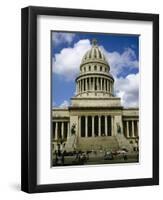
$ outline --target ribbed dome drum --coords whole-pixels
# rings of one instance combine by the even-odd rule
[[[76,97],[106,97],[113,96],[113,86],[114,80],[112,76],[109,72],[110,72],[110,67],[104,55],[97,44],[97,43],[96,39],[92,40],[92,46],[90,50],[86,52],[86,53],[83,58],[80,65],[80,74],[76,79],[76,85],[77,83],[76,92]]]

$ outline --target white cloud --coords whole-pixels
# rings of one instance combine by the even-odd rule
[[[54,55],[56,56],[53,59],[53,72],[64,76],[66,80],[72,80],[76,77],[79,72],[79,68],[81,61],[82,58],[86,52],[88,50],[91,48],[90,41],[87,39],[83,39],[85,40],[80,40],[76,43],[74,45],[72,48],[66,48],[62,49],[60,53]]]
[[[52,35],[52,40],[54,44],[54,45],[58,45],[62,43],[64,43],[71,44],[71,43],[73,40],[75,36],[75,34],[73,33],[67,33],[57,32],[53,32]]]
[[[66,100],[64,100],[59,107],[61,108],[65,108],[69,106],[69,102]]]
[[[116,77],[120,74],[125,70],[127,69],[129,70],[133,68],[138,68],[138,60],[136,59],[136,55],[133,49],[127,47],[121,55],[120,53],[115,51],[114,52],[110,52],[106,51],[101,45],[100,49],[101,48],[111,68],[111,74],[115,77]]]
[[[115,80],[114,89],[115,87],[115,92],[116,96],[118,96],[122,98],[122,102],[123,106],[128,107],[134,107],[138,106],[139,86],[139,74],[130,74],[125,77],[120,77],[117,75],[119,75],[127,70],[128,71],[129,71],[134,68],[138,68],[138,60],[136,59],[136,55],[133,49],[129,48],[124,49],[123,53],[119,54],[121,53],[115,51],[113,52],[109,52],[105,50],[103,46],[100,46],[101,49],[109,63],[111,68],[111,73],[113,76]],[[64,48],[59,52],[61,53],[55,54],[53,61],[53,72],[62,76],[63,76],[66,81],[75,79],[79,72],[79,68],[81,61],[81,60],[84,55],[91,47],[90,41],[87,39],[82,39],[84,40],[80,40],[71,48]],[[66,105],[66,101],[61,104]]]
[[[123,106],[128,107],[138,107],[139,101],[139,73],[135,74],[129,74],[127,77],[123,78],[122,77],[117,79],[115,79],[115,94],[116,96],[121,97],[122,103]]]

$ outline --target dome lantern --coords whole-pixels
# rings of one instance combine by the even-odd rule
[[[96,39],[92,39],[92,46],[96,46],[97,44],[97,40]]]

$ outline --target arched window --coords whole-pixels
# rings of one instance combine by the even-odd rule
[[[97,66],[95,64],[94,68],[95,72],[97,70]]]
[[[91,71],[91,66],[89,66],[89,71]]]

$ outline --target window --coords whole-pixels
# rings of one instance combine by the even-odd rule
[[[100,66],[100,71],[102,71],[102,66]]]
[[[89,66],[89,71],[91,71],[91,66]]]
[[[95,64],[94,68],[95,72],[97,70],[97,66]]]

